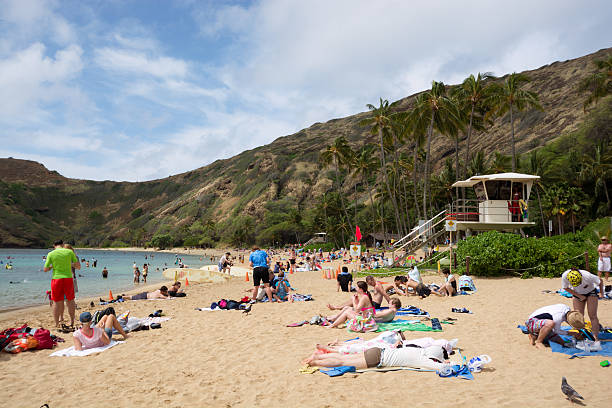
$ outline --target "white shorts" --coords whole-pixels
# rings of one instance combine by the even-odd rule
[[[609,257],[598,258],[598,271],[601,272],[610,272],[611,270],[611,261]]]

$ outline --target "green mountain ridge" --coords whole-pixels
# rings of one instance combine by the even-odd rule
[[[124,182],[79,180],[66,178],[36,162],[10,158],[0,160],[0,247],[43,247],[59,236],[83,246],[118,246],[128,244],[142,245],[155,235],[182,231],[206,231],[213,239],[209,244],[227,239],[223,231],[231,226],[244,234],[239,241],[248,242],[253,240],[251,229],[263,228],[264,218],[268,225],[285,222],[291,209],[310,209],[324,193],[332,189],[333,177],[328,170],[320,168],[319,153],[338,136],[345,136],[353,148],[375,141],[368,128],[358,125],[370,113],[363,113],[315,124],[294,134],[281,137],[268,144],[194,170],[162,179],[136,183]],[[525,73],[533,80],[524,88],[538,93],[544,110],[515,113],[516,148],[519,153],[525,153],[549,144],[578,129],[588,116],[583,110],[584,95],[577,91],[578,82],[596,70],[592,61],[604,58],[612,52],[612,47],[579,58],[550,64]],[[482,151],[487,157],[498,151],[508,155],[511,150],[508,115],[497,119],[484,133],[473,135],[471,145],[472,152]],[[454,142],[443,136],[435,134],[431,149],[435,172],[442,169],[446,158],[454,155]],[[359,203],[364,204],[368,197],[367,192],[345,182],[341,191],[349,198],[356,196]],[[409,109],[417,94],[398,100],[393,108],[398,111]],[[286,214],[274,220],[275,213]],[[408,144],[402,151],[410,149]]]

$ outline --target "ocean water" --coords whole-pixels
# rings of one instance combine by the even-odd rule
[[[187,266],[194,268],[217,263],[217,259],[204,258],[196,255],[189,255],[154,252],[137,252],[90,250],[77,250],[76,254],[81,262],[81,269],[77,271],[78,292],[75,299],[97,296],[107,297],[110,289],[116,296],[124,291],[138,286],[133,283],[133,263],[136,263],[141,271],[144,263],[149,263],[149,271],[147,279],[147,285],[167,280],[162,277],[162,269],[176,267],[175,263],[178,255]],[[17,307],[44,304],[48,304],[45,291],[50,290],[51,272],[43,272],[44,261],[43,257],[50,251],[46,249],[0,249],[0,310]],[[109,272],[107,280],[102,278],[102,270],[105,266]],[[93,267],[92,259],[97,259],[97,267]],[[13,265],[11,270],[6,269],[7,262]],[[89,260],[89,268],[82,259]]]

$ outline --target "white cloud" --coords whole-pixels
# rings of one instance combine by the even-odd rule
[[[3,0],[0,9],[0,19],[7,23],[11,24],[11,29],[16,37],[23,37],[43,33],[47,33],[50,39],[63,46],[75,41],[77,37],[73,26],[63,17],[54,11],[58,5],[57,1],[35,0]]]
[[[188,67],[186,62],[178,59],[162,56],[151,56],[133,50],[105,47],[95,51],[95,60],[97,64],[106,70],[131,73],[132,74],[146,74],[162,78],[185,77],[188,71]]]
[[[45,46],[39,42],[0,60],[0,122],[5,123],[19,124],[36,122],[49,117],[50,112],[45,109],[45,105],[64,101],[78,96],[79,91],[67,84],[79,74],[83,66],[81,59],[82,51],[80,47],[73,45],[57,51],[53,57],[45,55]]]

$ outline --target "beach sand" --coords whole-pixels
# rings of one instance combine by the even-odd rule
[[[488,353],[493,361],[471,381],[441,378],[433,373],[401,372],[350,374],[334,379],[322,374],[300,374],[301,360],[312,352],[316,343],[357,337],[343,329],[330,329],[317,326],[285,327],[290,323],[308,319],[317,314],[327,314],[326,304],[344,301],[349,295],[336,292],[335,281],[321,279],[321,272],[303,272],[288,276],[299,293],[314,295],[314,302],[255,304],[249,316],[237,311],[208,312],[195,310],[221,298],[240,299],[253,283],[237,277],[226,283],[190,285],[187,289],[188,297],[171,300],[131,301],[114,305],[118,313],[130,310],[131,316],[144,317],[159,308],[170,318],[161,329],[133,333],[126,342],[102,353],[84,357],[49,357],[50,349],[14,355],[0,352],[1,380],[0,400],[4,406],[37,407],[47,402],[50,407],[112,407],[156,406],[179,407],[284,406],[306,407],[392,406],[454,407],[458,406],[503,407],[528,406],[554,407],[570,405],[560,392],[561,376],[566,376],[570,384],[583,395],[588,406],[610,406],[608,392],[612,369],[598,366],[602,358],[592,357],[569,360],[568,356],[534,348],[517,328],[538,307],[558,303],[571,304],[571,300],[541,291],[558,289],[561,279],[474,279],[478,290],[475,295],[450,298],[402,298],[402,302],[424,308],[435,318],[456,317],[456,325],[444,325],[441,333],[406,332],[407,338],[431,337],[449,339],[458,338],[465,357]],[[52,327],[50,308],[46,306],[0,313],[0,328],[15,327],[27,322],[31,327]],[[612,325],[612,301],[601,301],[599,314],[602,324]],[[468,307],[474,314],[451,314],[452,307]],[[77,299],[79,312],[104,308],[90,308],[85,301]],[[66,341],[59,348],[71,346],[71,335],[62,334]],[[442,281],[440,276],[424,276],[425,282]],[[371,338],[376,334],[362,334],[361,338]]]

